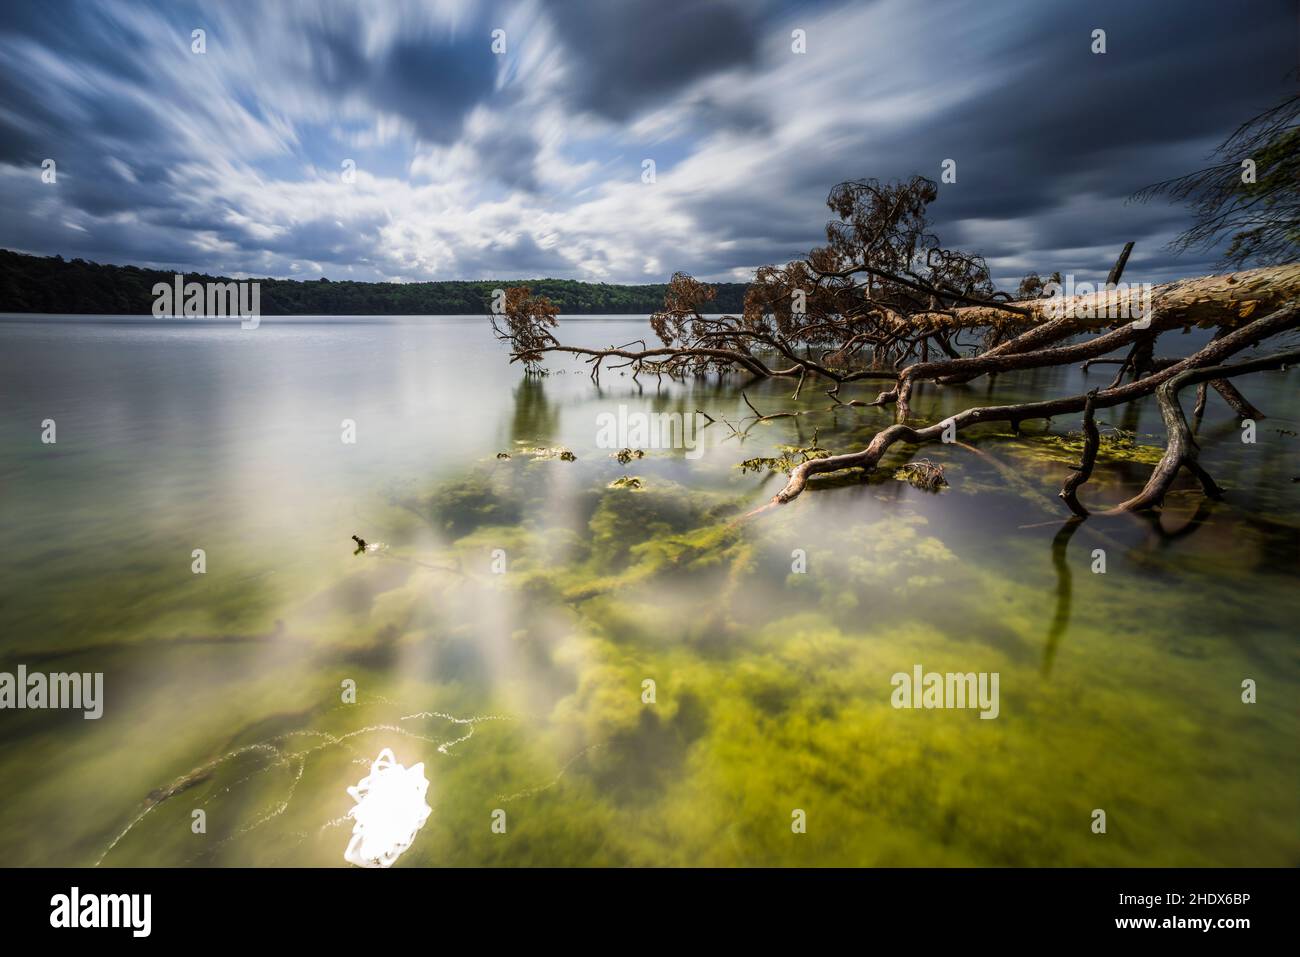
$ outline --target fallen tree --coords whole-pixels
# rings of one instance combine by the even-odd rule
[[[1278,333],[1300,325],[1300,305],[1293,301],[1280,309],[1212,342],[1194,355],[1171,364],[1159,371],[1125,385],[1064,398],[1012,405],[969,408],[939,423],[918,430],[900,422],[879,432],[865,449],[859,452],[810,460],[794,468],[787,483],[769,504],[785,504],[803,492],[811,475],[853,468],[871,471],[886,451],[897,442],[920,444],[941,439],[946,434],[952,439],[962,427],[979,423],[1006,422],[1016,425],[1028,419],[1047,418],[1083,410],[1090,405],[1094,409],[1120,405],[1151,394],[1161,385],[1184,371],[1194,372],[1208,366],[1211,373],[1219,372],[1213,364]],[[1121,507],[1131,510],[1150,506],[1153,502],[1140,496]],[[1286,364],[1288,352],[1276,365],[1244,368],[1240,371],[1256,371],[1260,368],[1278,368]]]
[[[1206,385],[1213,387],[1240,417],[1262,415],[1228,379],[1293,363],[1293,351],[1225,366],[1223,361],[1300,325],[1300,262],[1160,284],[1125,284],[1121,277],[1133,245],[1126,245],[1105,282],[1084,288],[1026,277],[1020,289],[1041,293],[1029,300],[995,291],[982,257],[943,248],[929,230],[924,210],[937,194],[934,182],[918,177],[906,183],[883,185],[873,180],[839,184],[827,202],[838,218],[827,225],[827,243],[800,261],[758,269],[739,316],[711,316],[704,312],[714,293],[709,286],[679,272],[669,285],[664,305],[649,321],[661,345],[634,342],[602,349],[564,345],[555,337],[556,309],[526,289],[510,289],[492,327],[530,374],[542,373],[548,354],[565,353],[588,362],[595,381],[605,367],[664,377],[738,374],[756,378],[797,377],[796,399],[809,381],[822,381],[834,407],[895,406],[895,423],[877,433],[863,450],[791,461],[787,483],[760,511],[794,500],[814,476],[853,469],[870,472],[893,445],[955,440],[961,428],[1002,421],[1017,429],[1023,421],[1084,412],[1085,458],[1061,495],[1076,517],[1089,515],[1076,493],[1089,476],[1097,453],[1092,413],[1156,394],[1170,435],[1170,449],[1145,490],[1109,512],[1157,508],[1175,477],[1184,468],[1199,478],[1208,495],[1218,488],[1196,462],[1195,445],[1177,399],[1178,389],[1200,385],[1195,417],[1204,411]],[[914,427],[910,400],[916,382],[955,385],[991,374],[1078,363],[1118,365],[1111,384],[1088,393],[1026,403],[970,407],[941,422]],[[1210,342],[1186,359],[1156,356],[1162,334],[1194,327],[1214,330]],[[886,383],[874,399],[840,399],[841,388],[866,380]],[[745,397],[756,422],[809,413],[788,411],[761,412]],[[1104,358],[1127,347],[1122,359]]]
[[[1178,392],[1187,385],[1212,381],[1225,381],[1234,376],[1258,371],[1282,369],[1300,362],[1300,348],[1294,348],[1234,364],[1186,368],[1157,386],[1156,395],[1169,438],[1166,451],[1141,492],[1103,514],[1113,514],[1159,507],[1180,470],[1186,468],[1199,482],[1209,498],[1219,498],[1223,493],[1206,470],[1197,463],[1198,447],[1178,399]],[[1061,496],[1081,518],[1089,514],[1078,502],[1075,492],[1091,473],[1097,451],[1096,427],[1092,417],[1093,402],[1085,403],[1085,430],[1089,438],[1078,473],[1080,481],[1068,480]]]

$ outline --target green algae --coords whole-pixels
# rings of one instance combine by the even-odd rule
[[[1101,431],[1097,454],[1099,461],[1130,462],[1153,466],[1159,462],[1165,451],[1163,446],[1139,443],[1134,433],[1120,428],[1108,427]],[[1026,449],[1041,452],[1053,461],[1064,462],[1077,462],[1082,454],[1085,438],[1082,432],[1071,431],[1064,435],[1050,434],[1039,434],[1024,436]]]
[[[753,472],[782,472],[788,474],[798,465],[810,460],[827,457],[831,454],[828,450],[817,445],[815,437],[813,444],[805,447],[800,446],[782,445],[777,446],[781,454],[777,456],[760,456],[744,460],[736,466],[744,473]]]
[[[1300,678],[1293,653],[1295,504],[1285,453],[1204,439],[1206,465],[1235,492],[1200,514],[1194,486],[1174,489],[1161,532],[1146,520],[1083,523],[1059,546],[1064,513],[1054,496],[1079,451],[1061,442],[980,432],[972,447],[926,446],[959,493],[936,496],[891,478],[916,450],[899,448],[873,475],[820,485],[789,506],[741,521],[781,481],[771,470],[737,471],[738,458],[798,461],[803,450],[861,448],[883,419],[844,412],[812,438],[787,421],[710,452],[697,467],[654,454],[638,462],[642,489],[612,488],[624,465],[560,432],[559,407],[532,384],[518,396],[504,431],[435,476],[411,467],[401,482],[352,480],[320,510],[327,522],[276,522],[270,504],[256,513],[269,532],[244,539],[218,521],[258,501],[213,491],[206,577],[188,572],[194,533],[184,525],[137,530],[138,510],[107,517],[66,498],[81,534],[42,543],[37,520],[14,514],[15,525],[37,548],[32,567],[14,562],[4,606],[18,657],[107,672],[111,706],[100,723],[10,714],[0,732],[0,779],[18,782],[0,826],[0,861],[17,864],[341,866],[349,832],[347,791],[383,746],[427,767],[433,815],[397,866],[576,865],[1293,866],[1300,856],[1293,757]],[[996,721],[962,710],[895,710],[889,678],[920,663],[928,669],[999,672],[1003,699]],[[1103,455],[1084,498],[1114,501],[1146,480],[1148,460]],[[40,599],[38,560],[68,573],[60,603]],[[574,448],[575,462],[533,464],[528,448]],[[351,555],[350,533],[391,545],[381,554]],[[1242,679],[1261,681],[1259,704],[1241,703]],[[1108,811],[1108,834],[1091,833],[1092,809]],[[190,831],[196,808],[207,811],[207,834]],[[807,834],[791,832],[793,810],[807,813]],[[495,808],[507,813],[507,834],[489,828]],[[1091,571],[1095,548],[1107,550],[1106,574]]]
[[[1295,842],[1287,793],[1250,783],[1272,735],[1300,730],[1281,703],[1233,719],[1234,682],[1222,680],[1219,705],[1189,710],[1182,690],[1208,673],[1238,674],[1237,653],[1208,638],[1172,646],[1159,640],[1185,613],[1169,604],[1156,614],[1141,577],[1076,575],[1076,614],[1047,681],[1042,674],[1043,608],[1035,589],[943,541],[937,520],[909,509],[816,529],[815,545],[791,511],[758,530],[719,520],[728,503],[681,489],[602,494],[564,564],[550,563],[552,528],[481,524],[450,546],[462,561],[494,542],[511,554],[511,573],[450,582],[448,573],[380,557],[346,576],[363,603],[336,585],[305,604],[322,620],[344,608],[358,636],[351,654],[340,644],[286,687],[284,665],[259,664],[261,679],[242,683],[244,728],[189,722],[173,747],[144,766],[156,790],[191,774],[193,783],[154,806],[109,853],[104,863],[338,864],[347,835],[345,786],[364,772],[357,762],[390,745],[406,763],[426,761],[435,813],[399,866],[475,864],[638,865],[978,865],[1283,863]],[[1000,720],[987,722],[968,712],[899,712],[889,705],[890,675],[913,664],[1001,672],[1004,695]],[[124,785],[103,793],[126,827],[151,798]],[[506,641],[489,638],[481,612],[488,595],[516,624]],[[266,744],[194,777],[205,740],[227,750]],[[1147,612],[1138,627],[1118,630],[1106,608],[1145,600]],[[948,603],[948,627],[916,621],[916,603]],[[1195,809],[1234,806],[1250,818],[1207,826]],[[788,545],[809,544],[809,573],[790,572]],[[187,833],[192,809],[206,810],[211,829],[202,841]],[[1002,561],[1042,568],[1027,539]],[[465,719],[495,714],[459,744],[466,727],[421,711]],[[499,806],[507,812],[508,835],[491,834],[486,813]],[[1107,809],[1111,831],[1098,837],[1089,828],[1093,807]],[[78,827],[67,851],[97,852],[94,838]],[[346,677],[360,687],[358,705],[341,704],[337,689]],[[703,624],[717,604],[727,604],[731,627]],[[795,808],[808,815],[807,835],[789,829]],[[642,699],[646,679],[657,685],[653,704]],[[231,653],[251,666],[259,654],[231,649]],[[160,716],[181,704],[150,703]],[[1143,676],[1138,698],[1128,675]]]

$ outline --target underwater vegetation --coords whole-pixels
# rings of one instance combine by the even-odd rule
[[[761,527],[738,522],[736,496],[658,479],[631,491],[624,480],[584,487],[572,514],[557,519],[543,507],[552,492],[525,461],[504,469],[480,468],[394,503],[377,533],[399,544],[386,553],[362,555],[342,582],[303,604],[303,620],[326,626],[346,606],[358,640],[319,637],[308,650],[318,669],[356,681],[356,702],[325,705],[309,686],[263,692],[265,716],[226,736],[223,752],[130,801],[138,815],[105,853],[103,863],[339,863],[348,797],[331,785],[389,746],[403,762],[426,761],[432,815],[399,864],[1092,864],[1289,861],[1296,850],[1293,788],[1265,760],[1276,739],[1300,729],[1281,705],[1234,717],[1235,681],[1223,678],[1219,708],[1188,710],[1186,688],[1286,659],[1265,637],[1284,623],[1267,624],[1248,648],[1223,641],[1208,627],[1189,634],[1184,621],[1210,613],[1204,600],[1154,600],[1142,575],[1075,576],[1073,619],[1048,645],[1052,601],[1039,535],[1002,541],[995,553],[975,536],[944,536],[944,515],[911,498],[842,517],[783,514]],[[889,676],[916,661],[999,672],[1004,695],[1000,719],[984,722],[964,712],[902,713],[889,706]],[[196,807],[208,812],[205,843],[169,839]],[[1249,810],[1237,826],[1209,826],[1198,804]],[[1088,830],[1088,814],[1107,807],[1112,827],[1105,841]],[[1144,609],[1141,618],[1116,621],[1106,609],[1116,602]],[[503,546],[510,571],[496,576],[484,558]],[[811,821],[806,835],[792,835],[788,821],[796,807]],[[446,537],[436,552],[421,546],[418,525]],[[504,811],[508,841],[487,827],[496,810]],[[803,572],[789,558],[799,542],[808,547]],[[875,496],[889,487],[875,482],[859,487]]]
[[[783,508],[746,518],[805,456],[862,445],[889,420],[881,409],[820,410],[825,398],[799,400],[809,415],[759,422],[743,436],[726,428],[720,394],[617,394],[618,400],[716,411],[697,462],[666,450],[599,449],[582,430],[592,388],[584,375],[532,382],[489,415],[472,450],[431,441],[428,458],[406,460],[386,449],[369,466],[286,476],[252,459],[246,484],[183,445],[155,469],[180,485],[167,509],[149,508],[170,486],[141,484],[129,443],[93,452],[94,471],[119,507],[107,511],[87,495],[78,458],[49,459],[12,487],[21,502],[48,499],[69,510],[59,526],[33,507],[8,510],[6,534],[30,544],[8,551],[4,607],[13,658],[36,668],[105,672],[105,716],[92,722],[22,713],[0,727],[0,775],[23,781],[0,824],[0,859],[15,864],[346,866],[353,787],[386,748],[404,768],[423,764],[430,814],[395,865],[1294,865],[1300,858],[1293,760],[1300,665],[1293,648],[1297,520],[1293,437],[1270,431],[1255,448],[1235,441],[1238,423],[1213,406],[1202,429],[1204,457],[1229,494],[1209,503],[1192,483],[1178,483],[1159,517],[1073,522],[1055,493],[1080,453],[1077,416],[1013,435],[995,425],[964,431],[959,443],[893,447],[871,474],[846,469]],[[890,678],[920,665],[931,672],[998,673],[1001,702],[994,721],[968,709],[895,709]],[[1150,414],[1103,433],[1088,500],[1114,502],[1145,482],[1161,432]],[[789,401],[788,384],[749,388],[760,409]],[[944,395],[917,391],[916,414],[940,421]],[[208,574],[190,574],[195,524],[203,526]],[[1283,394],[1264,394],[1282,431],[1297,424]],[[1242,680],[1259,682],[1258,702],[1242,703]],[[60,570],[60,601],[48,601],[52,568]],[[1106,834],[1090,829],[1096,808],[1107,812]]]

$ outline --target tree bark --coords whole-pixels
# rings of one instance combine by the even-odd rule
[[[1130,255],[1135,245],[1133,241],[1129,241],[1125,245],[1107,277],[1107,285],[1113,285],[1118,284],[1125,268]]]
[[[1152,326],[1166,329],[1181,325],[1238,328],[1254,314],[1267,312],[1300,295],[1300,262],[1233,273],[1200,277],[1157,285],[1151,290]],[[1131,287],[1121,292],[1100,292],[1067,298],[1048,298],[1019,303],[1040,325],[992,350],[988,354],[1024,351],[1087,330],[1118,326],[1130,323],[1135,309],[1141,305],[1139,289]],[[966,306],[930,318],[938,328],[955,329],[996,325],[1007,321],[1007,312],[985,306]],[[1052,308],[1059,303],[1069,315],[1060,317],[1052,315]],[[1098,315],[1105,312],[1118,313],[1128,306],[1128,318]]]
[[[851,469],[873,470],[886,451],[897,442],[920,444],[942,438],[950,422],[954,433],[958,427],[989,422],[1017,422],[1037,418],[1045,418],[1082,411],[1088,400],[1087,394],[1031,403],[969,408],[943,421],[921,429],[898,423],[878,432],[864,450],[803,462],[792,471],[786,484],[762,510],[791,501],[801,493],[812,475]],[[1275,311],[1211,342],[1193,356],[1178,361],[1137,381],[1097,392],[1092,400],[1097,408],[1113,407],[1150,394],[1159,386],[1183,371],[1211,365],[1274,334],[1300,325],[1300,302],[1292,301]],[[1294,268],[1300,274],[1300,264]]]
[[[1067,479],[1059,494],[1074,514],[1080,518],[1088,518],[1089,512],[1077,499],[1077,488],[1088,481],[1093,469],[1100,442],[1100,435],[1095,421],[1094,406],[1097,389],[1087,394],[1083,412],[1083,426],[1085,441],[1080,464]]]
[[[1197,462],[1198,448],[1177,397],[1180,390],[1186,386],[1203,382],[1227,381],[1229,377],[1247,373],[1281,368],[1300,363],[1300,349],[1292,349],[1229,365],[1186,369],[1157,386],[1156,396],[1169,437],[1166,451],[1141,493],[1102,514],[1113,514],[1159,507],[1180,470],[1185,468],[1199,480],[1206,495],[1211,498],[1221,497],[1222,491],[1207,472]]]

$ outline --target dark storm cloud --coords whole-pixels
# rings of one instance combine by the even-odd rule
[[[1033,243],[1044,251],[1102,245],[1106,250],[1056,265],[1045,259],[1037,266],[1104,273],[1125,240],[1138,241],[1130,269],[1134,277],[1160,278],[1212,269],[1214,256],[1174,257],[1164,243],[1189,223],[1187,212],[1162,201],[1144,206],[1127,202],[1136,189],[1204,166],[1208,151],[1241,122],[1279,101],[1287,93],[1286,72],[1295,62],[1295,37],[1279,27],[1294,24],[1294,4],[1280,0],[1243,6],[1195,1],[1176,5],[1119,3],[1053,8],[1033,32],[1034,44],[999,51],[998,56],[1029,56],[1029,61],[1017,81],[971,109],[941,116],[914,141],[923,149],[959,160],[958,185],[943,187],[934,211],[940,225],[960,219],[1014,218],[1034,222]],[[1094,55],[1086,41],[1094,28],[1106,29],[1107,53]],[[1049,216],[1050,211],[1074,200],[1070,216]]]
[[[441,42],[433,38],[419,41],[400,41],[388,54],[372,94],[374,102],[412,120],[419,134],[430,141],[444,144],[453,142],[461,130],[466,113],[476,104],[485,100],[493,89],[495,66],[483,53],[481,40],[475,44]]]
[[[745,248],[769,251],[763,261],[788,259],[792,231],[820,242],[828,212],[822,202],[831,184],[855,178],[904,179],[919,173],[939,181],[943,159],[957,160],[957,183],[942,185],[931,214],[941,239],[954,245],[973,238],[977,251],[991,257],[1022,258],[1029,241],[1043,253],[1033,267],[1106,271],[1125,240],[1139,241],[1130,270],[1161,278],[1213,268],[1214,254],[1174,256],[1164,244],[1190,222],[1187,211],[1161,201],[1139,206],[1127,201],[1141,187],[1204,166],[1209,150],[1242,121],[1279,101],[1290,89],[1285,75],[1296,61],[1295,10],[1287,0],[1273,0],[1245,8],[1203,0],[1172,5],[1118,2],[1027,5],[1015,30],[981,31],[978,12],[971,12],[969,43],[978,43],[990,70],[1006,71],[1008,80],[978,97],[883,130],[866,123],[848,124],[828,137],[835,149],[810,149],[788,176],[785,194],[721,193],[693,212],[700,223],[716,222],[720,237],[745,241]],[[973,83],[981,77],[944,74],[946,36],[914,37],[910,55],[934,64],[937,84]],[[1020,245],[980,240],[979,231],[958,226],[964,221],[1023,220],[1033,233]],[[1107,252],[1083,253],[1066,263],[1051,259],[1054,250],[1104,246]],[[1091,53],[1092,29],[1107,30],[1107,53]],[[1079,199],[1070,216],[1050,216],[1052,211]],[[803,196],[803,215],[793,211],[790,197]]]
[[[364,36],[355,14],[348,12],[312,25],[307,33],[313,76],[325,89],[339,95],[356,94],[363,97],[375,108],[409,119],[421,137],[436,144],[452,143],[461,132],[466,114],[476,105],[488,99],[494,88],[496,66],[492,57],[485,55],[485,29],[470,37],[458,38],[430,31],[423,35],[403,36],[376,59],[368,59],[362,45]]]
[[[706,75],[735,67],[752,66],[757,62],[760,26],[753,14],[763,8],[729,0],[698,0],[688,3],[665,0],[625,0],[615,3],[590,3],[579,0],[548,0],[546,6],[555,21],[556,31],[574,71],[567,93],[575,105],[615,121],[628,120],[646,108],[660,105],[668,97]]]
[[[687,106],[698,129],[715,130],[720,129],[745,133],[765,133],[771,130],[772,122],[757,104],[748,102],[732,103],[724,103],[711,96],[702,96],[691,101]]]
[[[16,3],[0,5],[0,45],[29,47],[66,66],[75,82],[52,87],[42,74],[18,68],[10,56],[5,56],[0,82],[0,161],[36,163],[50,155],[53,144],[85,143],[98,135],[121,141],[146,139],[155,131],[148,114],[119,103],[96,88],[92,71],[130,83],[148,84],[148,73],[129,51],[144,43],[136,32],[89,5],[52,2],[48,4]]]
[[[945,200],[950,215],[1023,214],[1055,201],[1064,187],[1124,196],[1157,178],[1172,176],[1165,147],[1218,140],[1244,119],[1277,101],[1285,91],[1284,76],[1295,53],[1295,38],[1277,29],[1288,20],[1287,0],[1255,4],[1247,16],[1240,7],[1205,0],[1178,4],[1173,13],[1163,4],[1107,3],[1042,9],[1030,44],[1015,41],[989,51],[991,62],[1021,58],[1026,62],[1013,82],[971,107],[935,116],[911,137],[915,149],[957,158],[964,171],[981,185],[979,190],[955,190]],[[1092,54],[1089,39],[1093,28],[1107,30],[1107,53]],[[1203,158],[1191,150],[1187,163]]]
[[[538,189],[536,170],[537,155],[539,147],[537,140],[528,130],[520,128],[508,128],[491,131],[487,134],[470,138],[468,143],[474,151],[482,169],[496,181],[508,187],[534,192]]]
[[[480,248],[462,249],[456,260],[463,279],[518,278],[549,277],[568,271],[569,266],[556,249],[543,249],[529,236],[522,234],[510,238],[494,241]]]

